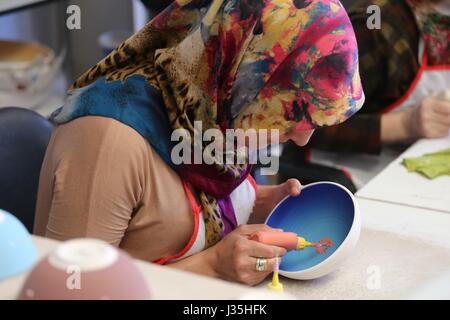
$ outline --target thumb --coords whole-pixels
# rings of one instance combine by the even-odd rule
[[[283,185],[283,191],[284,191],[286,195],[295,196],[293,197],[300,195],[302,186],[298,179],[295,179],[294,178],[287,180]]]

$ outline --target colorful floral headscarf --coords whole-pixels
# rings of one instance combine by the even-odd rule
[[[173,166],[167,153],[171,148],[164,142],[170,137],[160,123],[167,123],[169,131],[184,127],[194,136],[194,121],[202,121],[203,130],[217,128],[223,131],[228,128],[280,129],[282,133],[292,130],[303,130],[339,124],[358,111],[364,100],[358,69],[358,52],[355,36],[349,18],[339,1],[327,0],[177,0],[141,30],[74,82],[67,104],[55,114],[55,121],[63,123],[84,115],[102,115],[115,118],[133,127],[143,135],[167,163],[172,166],[200,197],[205,218],[207,247],[213,245],[237,225],[229,195],[250,173],[250,165],[207,164]],[[143,98],[142,91],[159,90],[163,100],[163,112],[167,119],[161,118],[152,102],[144,103],[150,94]],[[129,116],[142,113],[143,117]]]

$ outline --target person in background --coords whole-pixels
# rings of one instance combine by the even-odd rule
[[[278,129],[282,143],[290,139],[302,146],[306,144],[315,129],[342,123],[358,111],[365,100],[358,71],[358,53],[356,40],[348,15],[337,0],[307,1],[277,0],[179,0],[174,2],[151,22],[78,79],[72,87],[65,105],[54,113],[52,118],[58,125],[48,147],[41,173],[34,230],[36,234],[60,240],[84,237],[98,238],[124,249],[136,258],[206,275],[253,285],[263,281],[273,269],[277,259],[287,253],[285,249],[248,240],[251,234],[261,230],[277,231],[265,225],[249,224],[249,220],[263,222],[278,202],[288,195],[300,195],[301,184],[296,178],[275,186],[257,186],[249,174],[251,169],[249,161],[242,163],[227,163],[212,155],[200,163],[175,163],[171,155],[172,145],[171,134],[176,130],[186,130],[185,137],[191,137],[191,150],[195,144],[205,147],[193,138],[197,133],[193,123],[200,121],[204,130],[214,129],[223,135],[227,129]],[[235,160],[239,149],[227,150]]]
[[[450,123],[450,98],[445,90],[450,90],[450,0],[400,0],[396,1],[374,0],[355,0],[347,7],[357,38],[360,56],[360,70],[366,101],[360,112],[341,126],[324,128],[313,135],[307,149],[298,149],[292,143],[285,146],[282,161],[296,166],[299,171],[311,173],[311,168],[316,168],[317,175],[309,180],[318,180],[327,179],[320,173],[327,172],[327,168],[337,168],[343,172],[339,177],[340,181],[351,180],[350,184],[356,187],[353,191],[365,184],[414,141],[421,138],[441,138],[449,135]],[[381,10],[381,29],[370,30],[367,26],[367,8],[371,5],[378,5]],[[291,171],[291,176],[295,175],[295,170]]]

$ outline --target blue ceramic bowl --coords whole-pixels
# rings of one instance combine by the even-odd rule
[[[287,197],[276,206],[265,223],[274,228],[280,228],[287,232],[294,232],[311,242],[315,242],[325,238],[333,239],[333,245],[326,254],[319,254],[312,248],[307,248],[302,251],[290,251],[282,260],[280,267],[280,274],[290,278],[304,280],[317,278],[325,275],[336,269],[342,261],[351,253],[359,238],[361,227],[360,213],[354,196],[344,186],[330,182],[321,182],[305,186],[299,197]]]
[[[14,216],[0,209],[0,281],[20,273],[26,271],[36,262],[37,254],[34,244],[30,235],[23,224]]]

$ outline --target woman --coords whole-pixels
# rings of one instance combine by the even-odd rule
[[[315,128],[340,123],[356,112],[364,101],[358,73],[357,46],[348,17],[338,1],[246,0],[177,0],[140,31],[76,81],[65,106],[54,114],[54,120],[59,124],[48,149],[41,175],[35,230],[37,234],[61,240],[77,237],[93,237],[102,239],[120,247],[138,258],[194,272],[252,285],[261,282],[273,269],[276,258],[285,255],[285,249],[248,241],[248,235],[260,230],[273,230],[264,225],[247,225],[248,219],[263,221],[277,202],[287,195],[299,195],[301,185],[296,179],[279,186],[257,188],[249,174],[251,167],[247,162],[241,165],[224,163],[216,159],[211,163],[174,165],[171,155],[171,132],[183,128],[195,137],[194,121],[201,121],[203,130],[214,129],[280,129],[282,141],[293,140],[300,145],[306,144]],[[228,150],[236,155],[240,150]]]
[[[354,0],[348,8],[350,18],[354,27],[360,52],[360,71],[367,102],[358,114],[340,127],[329,127],[315,134],[310,143],[311,153],[300,150],[291,145],[286,148],[284,158],[301,166],[309,166],[308,162],[346,169],[358,189],[361,187],[393,160],[410,144],[420,138],[441,138],[449,135],[450,125],[450,98],[446,99],[445,91],[450,89],[450,2],[446,0],[412,0],[384,1]],[[367,23],[368,17],[367,8],[372,5],[377,5],[380,9],[381,29],[368,30]]]

